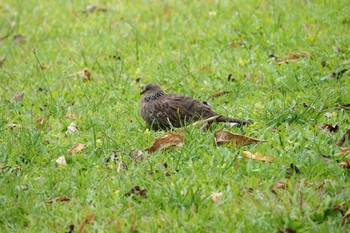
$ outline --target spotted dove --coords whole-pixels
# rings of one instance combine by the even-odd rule
[[[227,122],[236,123],[239,125],[250,124],[253,122],[249,120],[241,120],[223,116],[211,110],[211,107],[206,104],[187,96],[175,94],[166,94],[159,85],[153,82],[145,85],[141,94],[142,96],[140,102],[140,112],[142,117],[151,128],[155,130],[166,130],[172,127],[178,128],[184,126],[189,123],[197,121],[201,119],[206,119],[217,116],[215,120],[217,122]]]

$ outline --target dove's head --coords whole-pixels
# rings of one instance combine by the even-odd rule
[[[153,82],[146,84],[143,88],[142,92],[139,94],[143,95],[141,94],[147,94],[147,95],[163,92],[162,88],[157,84]]]

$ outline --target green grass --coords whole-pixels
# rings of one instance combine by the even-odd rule
[[[83,12],[87,4],[70,1],[33,1],[5,0],[0,3],[0,37],[9,36],[0,42],[0,57],[7,57],[0,67],[1,90],[0,97],[0,226],[1,232],[65,232],[72,223],[77,233],[86,218],[94,213],[95,219],[84,227],[86,232],[114,232],[119,229],[124,232],[134,229],[139,232],[275,232],[288,227],[298,232],[344,232],[350,229],[350,220],[342,225],[342,217],[350,206],[345,206],[342,211],[334,211],[332,207],[350,199],[349,171],[338,166],[343,157],[336,143],[349,126],[349,110],[339,108],[340,104],[350,104],[350,86],[349,71],[334,79],[331,74],[350,68],[350,7],[347,0],[293,1],[242,1],[98,1],[109,11],[88,13]],[[254,125],[230,131],[270,141],[237,149],[232,146],[218,147],[214,144],[214,132],[225,127],[220,124],[213,126],[208,132],[190,128],[185,134],[185,145],[179,151],[157,152],[136,165],[127,154],[134,148],[144,149],[165,132],[148,131],[139,114],[140,86],[151,81],[157,82],[168,92],[185,94],[204,101],[216,91],[231,91],[227,94],[209,101],[217,112],[234,117],[255,120]],[[244,160],[240,150],[258,151],[276,158],[272,163]],[[293,52],[309,51],[312,55],[287,64],[277,64],[269,55],[281,58]],[[128,165],[128,171],[117,173],[117,163],[111,170],[105,163],[114,150],[118,150],[117,157]],[[124,195],[137,185],[147,190],[147,198],[129,197]],[[77,143],[88,144],[86,149],[74,155],[67,155],[66,151]],[[339,131],[335,133],[325,132],[318,128],[325,123],[339,124]],[[88,67],[94,79],[90,81],[72,75]],[[288,188],[273,193],[270,187],[280,180],[288,184]],[[79,130],[73,134],[65,134],[66,129],[73,120]],[[59,166],[55,160],[65,153],[68,166]],[[222,192],[223,196],[216,204],[211,201],[211,193]],[[285,172],[292,163],[301,170],[301,174]],[[70,201],[46,203],[64,195],[70,197]],[[15,102],[12,97],[21,92],[25,93],[22,101]],[[79,118],[74,120],[66,116],[67,110],[75,113]],[[26,40],[22,42],[13,39],[15,35],[23,35]],[[231,72],[235,81],[228,83],[227,78]],[[37,125],[38,118],[45,120],[43,125]],[[323,115],[328,112],[333,113],[329,119]],[[327,163],[320,155],[330,157]],[[350,147],[348,140],[342,147]],[[43,72],[39,66],[48,67]],[[166,170],[172,176],[164,176]],[[141,77],[140,84],[134,81]],[[233,41],[238,45],[229,46]]]

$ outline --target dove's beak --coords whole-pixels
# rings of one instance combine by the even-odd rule
[[[146,91],[147,90],[144,90],[140,92],[140,95],[144,94]]]

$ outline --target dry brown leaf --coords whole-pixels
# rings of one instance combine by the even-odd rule
[[[338,147],[339,146],[343,145],[344,141],[345,143],[346,137],[349,141],[350,139],[350,129],[348,129],[343,135],[339,141],[337,143]]]
[[[345,154],[346,154],[350,152],[350,148],[340,148],[340,149],[344,155]]]
[[[86,68],[83,70],[84,76],[85,78],[90,81],[94,79],[93,78],[90,71]]]
[[[261,153],[257,152],[254,155],[252,152],[248,151],[243,151],[241,152],[243,156],[247,159],[251,159],[261,161],[265,161],[272,162],[274,159],[274,157],[268,155],[262,156]]]
[[[69,149],[68,152],[72,154],[79,152],[85,148],[86,146],[86,144],[78,144],[74,146]]]
[[[218,192],[216,193],[212,193],[211,195],[211,199],[213,203],[215,203],[223,197],[223,193],[222,192]]]
[[[122,161],[120,161],[118,165],[117,172],[119,173],[123,171],[126,171],[127,169],[127,165]]]
[[[262,142],[268,142],[265,140],[261,140],[252,138],[242,135],[238,134],[234,134],[230,132],[223,130],[219,130],[214,134],[216,144],[220,146],[226,144],[232,143],[233,141],[237,147],[240,146],[248,145],[250,144]]]
[[[157,151],[164,151],[170,148],[171,147],[182,147],[184,138],[183,136],[177,133],[171,133],[164,136],[165,137],[155,139],[155,140],[152,146],[145,149],[145,151],[147,151],[151,153]]]
[[[210,98],[214,98],[227,94],[231,92],[229,91],[220,91],[218,92],[217,92],[213,94],[212,93],[209,97],[210,100]]]
[[[67,129],[65,133],[67,134],[71,134],[78,130],[77,124],[76,126],[74,122],[70,122],[72,123],[67,127]]]
[[[95,217],[95,216],[93,213],[92,215],[88,216],[83,222],[80,227],[79,232],[82,233],[84,232],[85,225],[86,225],[93,221]]]
[[[349,208],[343,217],[342,220],[342,225],[344,225],[346,221],[347,221],[350,216],[350,210]]]
[[[143,152],[137,149],[133,149],[129,154],[129,155],[135,162],[139,162],[145,158],[145,156]]]
[[[69,197],[65,195],[62,196],[55,199],[56,202],[65,202],[70,201],[70,197]],[[53,203],[53,200],[52,199],[48,199],[47,201],[46,199],[46,203],[51,204]]]
[[[341,167],[348,169],[350,169],[350,156],[347,156],[340,164]]]
[[[22,101],[24,96],[24,92],[20,92],[22,93],[19,93],[15,95],[14,94],[13,101],[16,102],[21,102]]]
[[[229,42],[228,45],[229,47],[234,48],[239,46],[242,45],[242,41],[231,41],[233,42]]]
[[[275,192],[279,189],[284,189],[284,190],[288,189],[288,185],[284,182],[283,181],[279,181],[277,182],[271,187],[271,191],[274,193],[277,193]]]
[[[339,128],[339,126],[337,124],[333,125],[329,124],[325,124],[323,125],[318,128],[326,130],[330,132],[337,132]]]
[[[64,155],[61,156],[56,159],[56,163],[57,163],[61,165],[67,165],[67,163]]]

